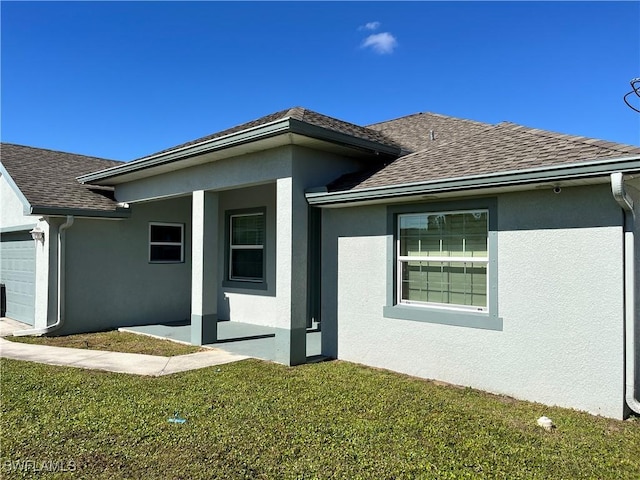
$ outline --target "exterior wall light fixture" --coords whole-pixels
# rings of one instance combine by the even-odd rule
[[[30,233],[33,239],[37,242],[42,242],[43,245],[44,243],[44,231],[37,226],[32,230],[31,229]]]

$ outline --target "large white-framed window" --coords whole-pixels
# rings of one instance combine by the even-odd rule
[[[393,205],[387,206],[387,230],[389,237],[387,244],[388,265],[387,274],[387,299],[383,309],[384,318],[502,331],[503,319],[499,316],[498,267],[498,203],[496,197],[481,197],[458,200]]]
[[[149,225],[149,263],[180,263],[184,262],[184,224],[152,222]]]
[[[397,216],[396,256],[397,264],[397,302],[401,304],[486,312],[488,307],[488,274],[489,264],[488,241],[488,211],[483,209],[475,210],[448,211],[401,214]]]
[[[228,280],[236,281],[260,283],[264,282],[265,274],[264,270],[265,260],[265,213],[263,209],[259,211],[250,211],[239,213],[232,213],[228,215]]]

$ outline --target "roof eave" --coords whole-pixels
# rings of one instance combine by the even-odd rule
[[[342,204],[351,204],[389,198],[470,190],[476,190],[506,186],[519,185],[603,176],[615,172],[640,172],[640,156],[634,156],[614,159],[600,160],[572,164],[541,167],[462,177],[421,182],[417,182],[345,191],[327,192],[325,188],[308,189],[305,195],[308,203],[317,207]]]
[[[310,137],[362,150],[369,151],[373,154],[380,154],[397,156],[400,152],[399,148],[373,141],[360,138],[303,122],[290,117],[286,117],[269,123],[219,137],[196,144],[172,150],[137,160],[107,169],[77,177],[78,181],[84,184],[97,184],[124,175],[188,158],[245,144],[287,133],[292,133]]]
[[[77,177],[78,181],[82,183],[96,183],[119,176],[135,172],[201,154],[210,152],[253,141],[286,132],[288,128],[288,117],[263,125],[191,145],[146,157],[118,166]]]
[[[293,133],[349,147],[367,151],[379,155],[384,155],[398,157],[401,153],[400,147],[358,137],[315,125],[292,118],[290,120],[290,131]]]
[[[58,216],[66,216],[71,215],[77,217],[115,219],[123,219],[131,217],[131,212],[130,208],[116,207],[116,210],[102,210],[66,207],[58,207],[33,205],[35,206],[31,206],[29,214],[35,215]]]

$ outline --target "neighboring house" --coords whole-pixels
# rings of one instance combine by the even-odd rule
[[[640,201],[640,148],[528,128],[508,123],[493,125],[424,113],[363,127],[295,107],[125,164],[3,143],[0,188],[2,204],[2,283],[6,283],[11,314],[34,325],[37,333],[71,333],[123,326],[190,320],[193,344],[214,343],[219,319],[263,325],[275,328],[276,359],[289,366],[306,362],[305,335],[311,321],[321,321],[323,355],[530,400],[572,407],[619,419],[639,408],[640,318],[638,224],[633,213]],[[44,231],[44,240],[35,242],[26,234],[34,228]]]
[[[56,240],[59,228],[67,214],[76,217],[119,218],[128,216],[129,212],[121,210],[113,198],[113,188],[88,187],[78,183],[75,177],[100,169],[110,168],[122,163],[103,159],[3,143],[0,150],[0,282],[6,285],[6,315],[31,325],[46,327],[48,323],[54,323],[58,313],[56,289],[57,285],[58,244]],[[35,245],[30,230],[42,231],[45,240]]]

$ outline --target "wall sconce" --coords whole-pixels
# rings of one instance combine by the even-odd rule
[[[42,230],[37,226],[32,230],[31,229],[30,233],[32,237],[36,242],[41,241],[44,245],[44,231]]]

